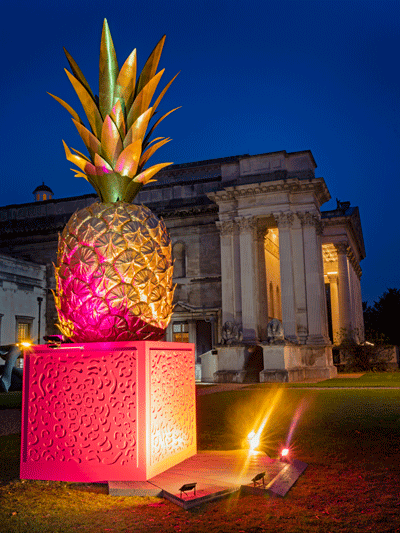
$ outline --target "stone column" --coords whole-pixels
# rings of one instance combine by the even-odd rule
[[[234,220],[215,222],[220,231],[221,253],[221,274],[222,296],[222,325],[228,321],[237,323],[241,323],[241,304],[240,281],[240,261],[237,225]]]
[[[268,231],[265,227],[259,226],[257,228],[257,245],[258,281],[257,287],[258,297],[258,333],[261,340],[266,340],[267,336],[268,312],[267,280],[265,253],[265,239]]]
[[[236,219],[239,225],[240,255],[241,288],[242,304],[242,316],[243,342],[258,342],[258,293],[257,288],[258,282],[257,277],[257,264],[256,229],[257,221],[256,217],[240,217]]]
[[[337,275],[330,274],[328,277],[330,285],[331,307],[332,326],[333,336],[333,343],[336,344],[340,343],[340,336],[339,313],[338,285],[338,279]]]
[[[360,285],[361,269],[356,258],[352,252],[348,255],[351,286],[352,317],[352,324],[354,332],[354,337],[357,342],[363,342],[364,338],[364,325],[362,303],[361,289]]]
[[[330,342],[327,336],[326,298],[324,289],[322,259],[322,250],[317,230],[320,222],[317,216],[312,213],[307,212],[298,215],[302,222],[303,230],[304,252],[306,287],[308,329],[307,344],[329,344]]]
[[[285,337],[292,342],[298,343],[296,323],[296,310],[295,291],[293,269],[293,256],[292,249],[291,228],[294,218],[293,213],[290,212],[286,213],[273,214],[278,224],[279,236],[280,264],[281,290],[282,320]]]
[[[339,332],[341,337],[344,335],[351,333],[351,312],[350,289],[350,285],[347,255],[348,243],[342,242],[335,245],[338,257],[338,277],[339,289],[338,293],[339,299]]]
[[[296,317],[297,335],[301,344],[306,344],[308,333],[307,301],[306,294],[305,261],[304,241],[303,236],[302,219],[300,215],[298,215],[293,219],[293,224],[291,228],[293,263],[294,267],[293,271],[294,281],[294,287],[296,298],[296,310],[295,308]]]

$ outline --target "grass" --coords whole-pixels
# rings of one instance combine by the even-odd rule
[[[14,391],[16,392],[0,393],[0,411],[1,409],[12,408],[21,408],[22,404],[22,392]]]
[[[345,388],[372,387],[389,387],[400,388],[400,371],[390,371],[386,372],[371,372],[365,373],[359,377],[341,377],[339,373],[338,377],[317,382],[318,383],[284,383],[283,386],[290,388],[304,388],[305,386],[308,388],[326,388],[341,387]],[[264,388],[273,387],[275,384],[264,383],[260,384],[252,384],[250,388]]]
[[[105,485],[75,484],[54,482],[20,481],[18,472],[20,436],[0,437],[0,532],[30,533],[123,532],[209,533],[324,532],[400,532],[400,517],[398,512],[400,481],[400,390],[365,389],[351,390],[305,390],[271,387],[262,389],[239,390],[198,397],[198,427],[199,449],[230,449],[238,447],[261,413],[274,406],[263,435],[262,445],[272,456],[286,439],[295,413],[300,413],[291,442],[291,448],[297,457],[309,463],[308,468],[285,498],[265,497],[235,497],[208,504],[188,512],[166,501],[155,498],[115,498],[107,496]]]

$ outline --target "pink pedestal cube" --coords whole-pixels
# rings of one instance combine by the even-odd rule
[[[137,342],[114,342],[79,344],[64,344],[57,348],[40,345],[25,353],[22,415],[21,478],[80,482],[133,481],[147,480],[197,453],[196,437],[194,344],[142,341]]]

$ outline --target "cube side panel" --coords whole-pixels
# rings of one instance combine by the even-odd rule
[[[21,477],[29,479],[44,479],[83,482],[106,481],[110,479],[131,479],[138,475],[137,420],[136,395],[136,347],[122,343],[94,343],[83,345],[73,345],[55,349],[37,345],[29,355],[27,381],[24,386],[23,415],[23,429],[21,455]]]
[[[197,450],[196,417],[195,372],[194,345],[187,343],[149,343],[148,350],[148,361],[150,372],[150,424],[148,428],[149,451],[147,465],[147,474],[149,478],[196,454]]]

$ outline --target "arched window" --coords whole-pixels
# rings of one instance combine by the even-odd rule
[[[177,278],[186,277],[186,254],[185,245],[180,242],[173,244],[172,252],[172,256],[174,261],[174,265],[173,276]]]

